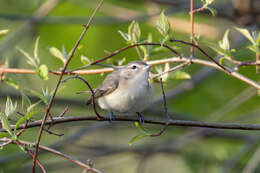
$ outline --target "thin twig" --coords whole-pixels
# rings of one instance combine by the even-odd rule
[[[60,76],[58,80],[57,84],[51,99],[46,109],[44,117],[42,122],[40,128],[36,143],[33,160],[33,165],[32,172],[35,173],[35,165],[37,157],[38,149],[42,134],[44,127],[45,122],[52,106],[54,99],[56,95],[56,93],[60,84],[65,71],[66,71],[68,65],[76,50],[81,41],[89,27],[93,20],[96,13],[101,6],[103,2],[103,0],[101,0],[98,5],[96,9],[94,11],[87,24],[87,25],[84,26],[84,29],[68,57],[67,61],[65,63]]]
[[[42,170],[43,173],[46,173],[46,171],[44,167],[39,160],[38,158],[36,161],[36,162]],[[33,159],[33,155],[32,151],[28,150],[30,149],[25,149],[29,155],[31,155]]]
[[[88,165],[69,156],[65,154],[51,148],[44,146],[40,145],[37,147],[42,150],[59,156],[64,158],[70,161],[75,164],[80,166],[92,172],[97,173],[101,173],[101,171],[91,167],[91,166]],[[13,140],[6,138],[0,138],[0,142],[6,142],[11,140],[11,143],[25,146],[31,146],[36,147],[36,144],[31,143],[26,141],[20,140]]]
[[[194,14],[193,10],[194,8],[194,4],[193,0],[190,0],[190,25],[191,29],[190,34],[190,41],[193,45],[194,43],[194,39],[193,41],[194,37],[194,18],[193,14]],[[192,59],[194,56],[194,46],[191,46],[190,51],[190,58]]]
[[[68,74],[74,72],[74,71],[84,69],[88,67],[96,64],[106,60],[126,50],[134,47],[138,47],[143,45],[147,45],[162,46],[168,49],[179,57],[182,57],[182,55],[175,50],[169,46],[165,44],[157,43],[138,43],[136,44],[132,44],[115,51],[112,53],[91,63],[85,66],[72,70],[67,72]]]
[[[175,71],[189,64],[191,62],[185,62],[183,63],[178,65],[174,67],[169,69],[169,70],[162,72],[153,76],[152,75],[152,79],[154,79],[165,74],[169,73],[173,71]]]
[[[207,57],[215,63],[225,71],[230,73],[231,71],[223,66],[207,53],[201,48],[197,45],[192,43],[181,40],[170,39],[171,42],[177,42],[191,46],[196,48]]]
[[[85,79],[81,77],[76,75],[77,76],[71,76],[62,81],[63,82],[65,82],[69,80],[70,79],[74,79],[72,78],[79,79],[86,84],[91,92],[92,96],[92,101],[93,109],[97,117],[101,120],[103,118],[97,111],[95,101],[95,93],[91,86],[90,85]]]
[[[170,118],[168,114],[168,111],[167,106],[165,93],[163,83],[162,78],[160,78],[160,81],[162,93],[163,101],[164,109],[164,113],[168,120],[170,120]],[[151,136],[159,136],[163,134],[166,130],[168,127],[168,122],[166,122],[164,126],[160,132],[159,133],[150,135]]]

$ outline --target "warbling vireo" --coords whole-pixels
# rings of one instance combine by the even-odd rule
[[[148,80],[149,74],[149,70],[150,66],[144,62],[140,61],[133,61],[128,64],[122,67],[114,69],[115,71],[108,75],[99,87],[94,91],[95,95],[94,95],[98,103],[101,108],[110,111],[110,119],[113,120],[113,112],[124,113],[137,113],[141,122],[144,120],[141,114],[142,111],[148,106],[152,99],[153,94],[153,90],[151,85]],[[91,97],[87,103],[91,103]]]

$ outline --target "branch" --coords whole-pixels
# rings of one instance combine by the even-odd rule
[[[241,74],[234,71],[232,71],[228,72],[224,70],[216,64],[209,61],[197,59],[195,58],[191,60],[189,59],[191,58],[181,57],[173,57],[171,58],[158,60],[148,61],[147,63],[150,65],[156,65],[168,63],[184,62],[188,63],[199,64],[205,66],[209,66],[227,73],[229,75],[240,80],[257,89],[260,89],[260,85],[256,82],[246,77]],[[85,70],[78,71],[68,72],[63,73],[66,75],[76,74],[80,75],[95,74],[100,74],[108,72],[111,72],[115,69],[111,68],[101,68],[103,69]],[[3,72],[8,69],[1,69],[0,67],[0,73]],[[35,73],[34,70],[31,70],[31,73]],[[14,72],[14,70],[9,70],[12,72]],[[60,73],[59,71],[59,73],[57,72],[59,75]],[[52,73],[54,72],[49,72]]]
[[[210,122],[197,121],[179,120],[158,120],[148,119],[146,118],[143,122],[149,124],[164,125],[168,123],[169,126],[174,126],[195,127],[210,128],[219,129],[227,129],[248,130],[260,130],[260,124],[251,124],[231,123]],[[110,121],[109,117],[105,117],[104,115],[102,120],[99,120],[98,117],[94,116],[84,115],[86,116],[80,116],[60,117],[53,117],[53,121],[47,119],[45,124],[60,124],[68,122],[81,121]],[[140,120],[135,116],[128,116],[116,115],[114,121],[127,122],[137,122]],[[37,121],[27,123],[27,127],[25,128],[30,128],[40,126],[43,120],[39,120]],[[20,129],[24,128],[25,124],[23,124],[17,129]],[[6,132],[6,130],[2,128],[1,127],[0,132]],[[15,125],[11,125],[11,126],[12,131],[15,127]]]
[[[84,29],[68,57],[67,61],[66,61],[62,70],[55,89],[51,99],[46,109],[44,117],[42,122],[40,128],[36,143],[35,148],[33,159],[33,165],[32,172],[35,173],[35,168],[37,157],[38,149],[42,134],[44,128],[45,122],[52,106],[54,99],[56,95],[56,93],[61,82],[65,71],[66,71],[67,67],[75,52],[82,39],[87,31],[90,25],[93,20],[96,13],[101,6],[103,2],[103,0],[101,0],[90,18],[87,24],[88,25],[84,25]]]
[[[95,173],[102,173],[102,172],[94,168],[93,168],[86,164],[82,162],[72,158],[69,156],[53,149],[45,146],[39,145],[38,144],[38,148],[44,151],[60,156],[72,162],[73,163],[78,165],[86,169],[87,170],[88,170]],[[13,140],[6,138],[0,138],[0,142],[7,142],[11,141],[11,143],[21,145],[27,146],[31,146],[36,147],[36,144],[31,143],[26,141],[18,140]]]

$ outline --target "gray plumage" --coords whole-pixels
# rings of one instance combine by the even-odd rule
[[[99,106],[104,109],[107,109],[111,111],[120,112],[139,112],[143,110],[147,106],[151,99],[152,93],[153,93],[152,88],[148,81],[149,71],[149,67],[145,62],[139,61],[133,61],[125,66],[115,69],[115,71],[108,75],[99,87],[95,91],[95,98],[98,102]],[[88,100],[87,104],[91,103],[92,98],[90,97]]]

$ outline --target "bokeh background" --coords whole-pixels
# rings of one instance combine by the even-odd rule
[[[147,137],[129,146],[129,142],[132,137],[140,133],[132,122],[73,122],[53,126],[51,130],[56,133],[65,135],[61,137],[44,133],[40,144],[49,146],[80,160],[93,162],[94,167],[108,173],[132,173],[157,172],[166,173],[170,172],[185,173],[235,173],[245,171],[251,160],[255,161],[251,172],[260,172],[259,160],[259,132],[232,130],[221,130],[181,127],[171,127],[161,136],[152,138]],[[33,53],[34,44],[37,36],[40,36],[39,45],[39,56],[42,64],[47,64],[50,70],[59,70],[63,64],[49,52],[49,48],[54,46],[61,50],[63,46],[69,51],[73,47],[83,28],[82,24],[86,23],[99,1],[87,0],[0,0],[0,29],[8,29],[9,33],[0,40],[0,60],[2,64],[8,59],[10,68],[32,68],[26,62],[25,57],[16,49],[19,47],[28,52]],[[222,72],[198,65],[192,65],[182,69],[193,77],[188,80],[172,80],[166,83],[165,88],[169,113],[172,119],[200,120],[245,123],[260,123],[260,98],[256,94],[256,90]],[[156,19],[163,9],[170,22],[174,38],[189,41],[190,26],[189,21],[189,0],[105,0],[93,23],[81,43],[69,66],[70,69],[82,66],[80,59],[81,54],[94,60],[105,56],[107,51],[111,52],[127,45],[117,30],[127,31],[128,25],[134,20],[138,21],[140,25],[142,38],[146,38],[150,32],[153,36],[153,41],[159,43],[160,35],[155,26]],[[227,28],[231,30],[229,38],[231,46],[237,50],[234,54],[235,59],[242,60],[253,60],[255,55],[247,49],[248,41],[233,28],[237,26],[259,31],[260,15],[259,0],[215,0],[212,6],[217,10],[217,16],[213,17],[208,11],[195,14],[195,34],[200,34],[200,46],[213,56],[218,55],[207,46],[207,42],[217,43],[222,37]],[[82,82],[72,80],[64,84],[65,88],[58,94],[51,112],[53,116],[59,115],[67,105],[69,109],[65,116],[88,116],[94,114],[91,108],[85,105],[88,94],[79,95],[74,93],[88,89]],[[20,105],[21,96],[20,91],[28,89],[41,92],[42,88],[54,89],[58,76],[50,75],[48,81],[44,81],[35,75],[13,74],[7,76],[14,78],[20,86],[19,91],[3,83],[0,84],[0,109],[4,109],[6,97],[9,96]],[[0,172],[30,172],[32,160],[30,156],[22,152],[16,145],[9,145],[0,150]],[[39,158],[45,167],[48,173],[82,172],[82,168],[52,154],[41,152]],[[160,89],[160,85],[154,83],[155,92],[154,103],[144,114],[146,118],[164,118]],[[134,48],[118,55],[105,63],[110,64],[126,58],[124,63],[139,59]],[[255,81],[259,81],[259,76],[256,72],[254,67],[239,68],[239,72]],[[94,88],[104,80],[105,75],[89,75],[84,77]],[[21,139],[35,142],[39,127],[26,130]],[[171,52],[165,51],[154,54],[149,60],[160,59],[174,56]],[[169,45],[178,47],[178,51],[189,57],[190,47],[169,43]],[[145,128],[152,132],[160,131],[160,127],[144,124]],[[43,112],[32,119],[40,119],[44,114],[44,104],[38,108]],[[206,59],[201,53],[195,51],[195,58]],[[15,123],[19,115],[10,117],[11,122]],[[201,7],[201,1],[195,1],[195,8]],[[29,94],[33,102],[38,99]],[[105,115],[106,111],[99,110]],[[97,66],[90,68],[101,68]]]

